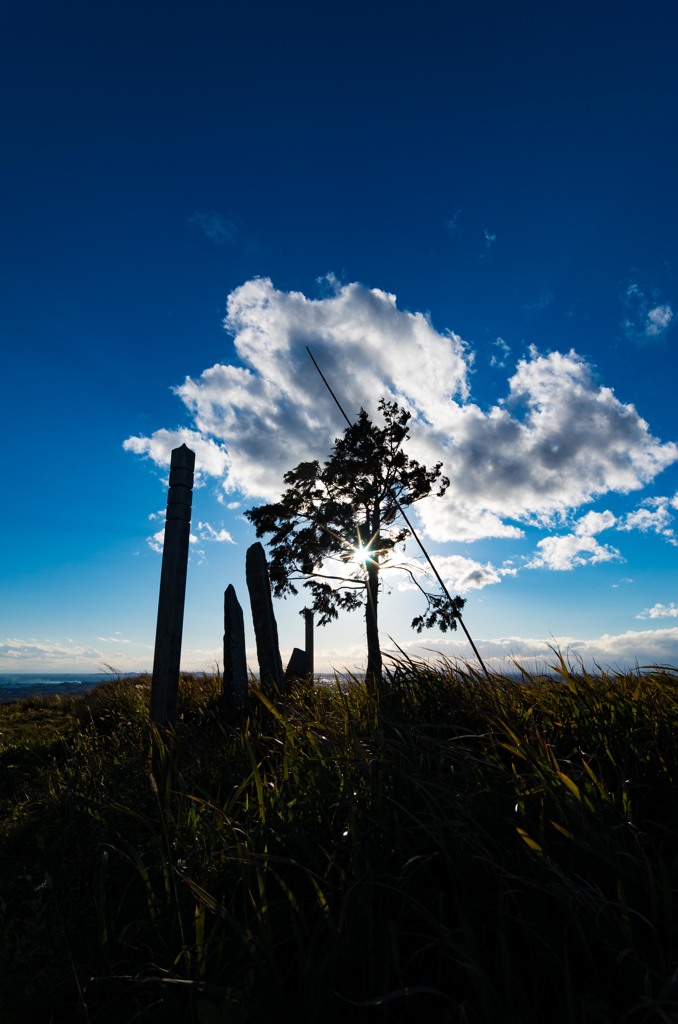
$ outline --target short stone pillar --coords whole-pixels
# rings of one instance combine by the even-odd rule
[[[260,673],[260,685],[263,692],[274,694],[284,692],[284,679],[280,654],[277,627],[273,609],[270,582],[267,562],[263,546],[258,541],[248,548],[246,555],[246,578],[250,599]]]
[[[311,675],[306,651],[296,647],[293,650],[285,672],[285,683],[287,687],[293,680],[309,680]]]
[[[285,672],[285,682],[288,686],[293,680],[312,682],[314,670],[314,614],[312,610],[304,609],[303,614],[305,622],[305,649],[294,647]]]
[[[195,454],[185,444],[171,452],[169,487],[164,538],[150,705],[150,720],[163,727],[176,725],[176,718],[189,543]]]
[[[246,659],[244,621],[242,609],[238,601],[234,587],[230,583],[224,594],[223,683],[223,695],[238,708],[244,709],[247,703],[248,687],[248,677]]]

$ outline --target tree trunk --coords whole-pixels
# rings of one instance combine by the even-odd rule
[[[382,684],[382,659],[379,640],[378,625],[378,599],[379,567],[377,561],[370,560],[367,564],[366,605],[366,633],[368,653],[366,676],[366,684],[368,691],[377,698],[381,692]]]

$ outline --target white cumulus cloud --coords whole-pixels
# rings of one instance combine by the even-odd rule
[[[577,536],[592,536],[616,525],[617,519],[611,511],[606,510],[600,513],[594,511],[587,513],[576,522],[574,526],[574,531]]]
[[[521,537],[525,524],[550,523],[600,496],[615,491],[625,493],[641,488],[678,457],[678,446],[657,440],[634,408],[597,383],[587,362],[574,352],[541,354],[534,347],[509,378],[506,395],[485,409],[470,399],[469,381],[474,354],[456,333],[437,331],[425,314],[400,310],[393,294],[354,283],[342,285],[329,277],[330,293],[318,299],[276,289],[269,279],[252,279],[230,293],[226,325],[233,337],[239,364],[216,363],[196,378],[189,377],[175,389],[192,419],[191,429],[159,429],[150,437],[129,437],[124,447],[167,467],[171,449],[184,442],[195,451],[198,474],[220,479],[224,497],[273,500],[280,495],[283,473],[303,459],[324,458],[344,424],[305,350],[308,345],[352,419],[362,405],[374,416],[379,397],[395,399],[412,411],[410,453],[430,466],[440,461],[453,483],[444,499],[427,499],[418,506],[425,531],[439,541]],[[579,557],[592,562],[618,556],[611,549],[580,544]],[[549,561],[568,560],[553,553],[541,551]]]
[[[657,603],[651,607],[643,610],[635,616],[639,619],[649,619],[678,617],[678,607],[673,601],[668,605]]]
[[[163,429],[156,430],[150,438],[133,436],[123,441],[123,448],[136,454],[147,456],[158,466],[170,468],[171,452],[184,443],[196,454],[195,473],[195,482],[198,487],[203,481],[204,476],[222,477],[228,470],[229,460],[226,448],[203,432],[184,428],[173,430]]]
[[[592,535],[570,535],[546,537],[538,542],[536,555],[528,564],[528,568],[546,568],[559,571],[570,570],[575,567],[622,559],[619,551],[609,545],[601,545]]]
[[[508,564],[498,567],[489,562],[483,563],[463,556],[451,555],[449,556],[437,556],[434,561],[436,569],[448,588],[460,594],[467,593],[472,590],[479,590],[489,585],[499,583],[504,576],[517,574],[518,569]],[[423,589],[437,588],[429,568],[422,560],[410,562],[408,567]],[[408,575],[405,581],[400,584],[400,589],[415,589],[416,585]]]
[[[541,355],[533,348],[529,359],[521,361],[509,382],[509,398],[485,411],[475,404],[450,403],[444,422],[429,430],[424,449],[429,457],[443,450],[445,472],[455,482],[443,502],[428,502],[422,516],[431,535],[438,539],[471,539],[475,536],[503,536],[510,527],[507,519],[526,523],[540,521],[546,523],[609,492],[627,493],[643,486],[678,457],[678,446],[657,441],[632,404],[623,404],[610,389],[594,383],[590,366],[574,352]],[[481,527],[478,515],[487,517]]]
[[[613,546],[601,544],[595,539],[595,535],[616,525],[617,519],[610,510],[599,512],[591,511],[573,523],[573,533],[546,537],[538,542],[536,556],[528,563],[527,568],[546,568],[559,571],[570,570],[578,566],[622,559],[620,553]]]
[[[657,497],[647,499],[635,510],[627,514],[617,528],[622,531],[627,531],[637,530],[644,533],[652,532],[663,537],[672,545],[678,544],[673,527],[674,517],[669,509],[675,507],[674,500],[666,497]]]

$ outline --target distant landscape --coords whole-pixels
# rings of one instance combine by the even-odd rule
[[[83,693],[96,686],[115,677],[115,673],[97,673],[87,674],[79,673],[12,673],[0,672],[0,704],[32,696],[64,695],[69,694],[75,695]]]

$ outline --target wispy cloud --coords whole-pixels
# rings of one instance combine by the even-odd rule
[[[196,210],[188,219],[188,224],[191,229],[200,231],[218,246],[231,246],[238,240],[239,230],[236,224],[222,214],[215,211]]]
[[[484,236],[485,248],[488,253],[493,251],[495,245],[497,240],[497,236],[496,233],[489,232],[488,230],[484,229]]]
[[[205,522],[198,522],[198,538],[206,542],[225,543],[235,544],[235,543],[229,531],[224,528],[216,529],[209,523]]]
[[[631,577],[622,577],[619,581],[611,585],[612,589],[617,589],[621,586],[629,585],[634,583],[636,581]]]
[[[224,528],[217,529],[207,522],[200,521],[189,535],[189,543],[194,546],[200,543],[235,543],[229,531]],[[165,526],[147,538],[147,542],[153,551],[162,554],[164,543]],[[148,518],[156,518],[154,514]],[[166,514],[162,512],[163,520]],[[204,556],[202,550],[199,555]]]
[[[42,665],[63,664],[73,665],[78,662],[83,662],[103,664],[104,654],[96,648],[70,643],[66,644],[46,639],[42,640],[32,639],[8,638],[0,642],[0,660],[19,670],[27,663]]]
[[[463,211],[463,208],[458,208],[453,215],[447,222],[447,228],[451,235],[459,234],[461,230],[460,223],[460,217]]]
[[[96,639],[105,643],[110,643],[126,645],[130,643],[129,639],[124,638],[120,632],[117,632],[114,636],[110,637],[106,637],[100,636],[96,638]]]
[[[486,665],[491,669],[502,672],[513,671],[515,661],[528,670],[544,671],[557,664],[557,650],[576,668],[583,663],[589,670],[597,671],[599,667],[615,671],[624,671],[635,668],[678,663],[678,627],[661,629],[631,630],[617,634],[605,634],[588,639],[558,634],[549,638],[534,638],[518,636],[501,637],[496,639],[475,637],[475,643]],[[435,661],[439,657],[470,661],[468,642],[456,634],[442,637],[434,635],[403,642],[401,646],[409,655]]]
[[[629,630],[620,634],[605,634],[590,639],[570,635],[473,637],[487,667],[500,672],[513,671],[515,660],[528,669],[544,670],[556,663],[555,647],[576,666],[582,662],[593,670],[598,666],[619,670],[659,664],[678,664],[678,626],[663,629]],[[0,642],[0,663],[9,671],[58,671],[67,666],[69,671],[104,671],[107,656],[100,650],[84,645],[46,640],[12,638]],[[436,633],[398,642],[401,648],[413,657],[435,662],[442,657],[473,662],[468,642],[460,633],[441,635]],[[323,646],[320,636],[316,648],[316,671],[364,670],[364,646],[336,649]],[[181,662],[189,669],[201,670],[220,661],[220,648],[184,648]],[[135,655],[116,653],[116,665],[127,672],[148,669],[153,649],[145,648]],[[678,608],[673,603],[667,606],[656,605],[641,616],[653,619],[664,617],[657,609],[665,609],[667,617],[678,617]],[[256,651],[248,648],[247,657],[251,667],[256,667]],[[384,652],[388,653],[388,642],[384,641]],[[394,648],[392,654],[399,657],[401,653]]]
[[[651,337],[656,336],[663,332],[668,326],[673,318],[673,312],[669,304],[662,304],[649,310],[647,320],[646,334]]]
[[[550,305],[554,300],[554,295],[550,288],[547,287],[535,298],[523,304],[521,308],[527,311],[539,311],[544,309]]]
[[[430,465],[443,460],[445,473],[455,482],[444,499],[428,499],[418,507],[427,535],[439,541],[522,536],[525,525],[550,523],[604,494],[637,491],[678,458],[678,446],[657,440],[634,408],[595,381],[591,366],[574,351],[543,354],[533,347],[508,379],[506,395],[486,409],[471,401],[469,382],[474,353],[455,332],[438,332],[424,314],[400,310],[392,293],[331,281],[331,292],[317,299],[277,290],[269,279],[253,279],[229,295],[226,324],[233,337],[239,365],[217,363],[174,389],[193,419],[191,430],[159,430],[149,437],[128,438],[124,447],[167,467],[172,448],[185,442],[195,451],[199,475],[220,478],[227,500],[276,499],[281,492],[283,472],[303,459],[325,457],[342,426],[305,349],[309,345],[352,418],[362,405],[375,415],[378,397],[393,398],[411,410],[411,454]],[[575,559],[598,561],[619,557],[613,549],[586,542],[586,535],[579,531],[577,544],[542,545],[539,557],[548,565]]]
[[[494,343],[494,347],[498,350],[497,353],[493,353],[490,359],[490,366],[502,368],[505,367],[507,359],[511,351],[509,344],[501,337],[498,337]]]
[[[670,303],[658,301],[658,292],[654,289],[644,289],[635,279],[626,284],[622,290],[622,305],[623,313],[622,328],[629,339],[640,341],[654,340],[663,335],[673,319],[673,311]]]

